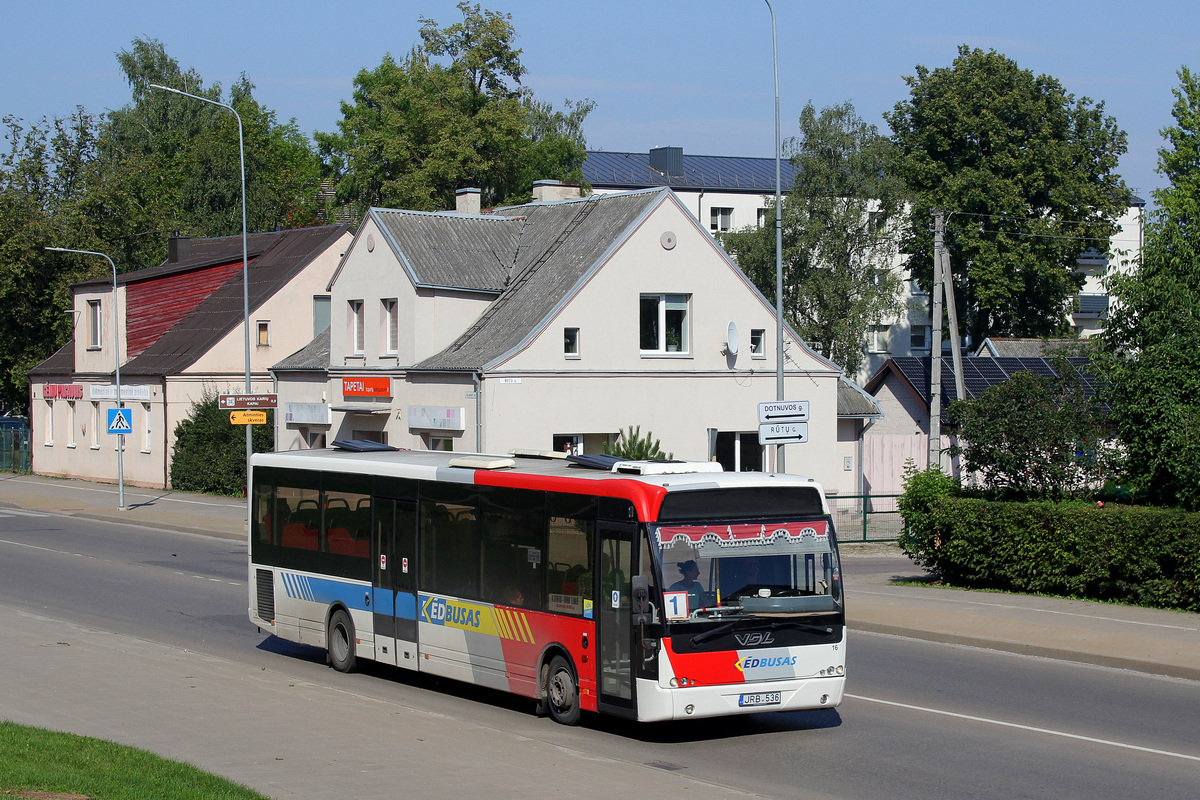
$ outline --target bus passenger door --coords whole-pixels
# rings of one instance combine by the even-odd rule
[[[374,571],[372,604],[375,640],[375,659],[380,662],[417,669],[416,528],[416,503],[378,497],[373,500],[374,518]]]
[[[597,524],[599,553],[596,562],[596,615],[598,646],[598,667],[597,671],[598,705],[601,710],[629,717],[634,709],[634,680],[632,654],[631,581],[636,525],[599,520]]]

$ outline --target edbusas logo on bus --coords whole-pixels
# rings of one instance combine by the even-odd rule
[[[797,663],[797,656],[791,654],[786,651],[758,651],[753,654],[740,655],[734,666],[742,673],[746,679],[757,679],[794,676],[794,668]]]
[[[456,601],[449,601],[445,599],[423,595],[421,606],[421,621],[434,624],[476,630],[491,627],[485,624],[485,608]],[[490,632],[488,629],[480,632]]]

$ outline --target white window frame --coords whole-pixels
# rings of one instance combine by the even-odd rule
[[[910,329],[910,351],[927,351],[931,349],[931,325],[913,325]],[[919,330],[922,334],[923,342],[918,345],[915,334]]]
[[[639,296],[639,347],[642,355],[660,355],[683,356],[690,355],[691,336],[690,331],[692,326],[690,309],[693,295],[678,293],[644,293]],[[657,341],[655,348],[643,348],[641,339],[642,327],[642,307],[648,301],[657,301]],[[670,349],[668,326],[668,314],[680,312],[684,313],[680,325],[680,339],[674,351]]]
[[[90,449],[95,450],[100,450],[100,442],[101,416],[100,405],[98,401],[91,401],[92,410],[91,413],[92,419],[91,424],[92,432]]]
[[[891,326],[885,325],[875,325],[870,328],[869,334],[870,338],[868,346],[869,352],[876,353],[890,353],[891,337]]]
[[[45,434],[44,445],[53,447],[54,443],[54,400],[45,400]]]
[[[766,329],[751,329],[750,342],[751,357],[755,359],[766,359],[765,345],[766,339]]]
[[[271,344],[270,320],[257,320],[256,325],[257,347],[269,347]]]
[[[141,406],[144,418],[143,433],[143,439],[141,452],[147,454],[151,452],[152,436],[152,423],[151,404],[147,402],[142,402]]]
[[[360,299],[348,300],[348,330],[351,348],[351,354],[360,356],[365,354],[364,302]]]
[[[102,301],[98,299],[87,300],[88,312],[88,350],[99,350],[103,348],[103,315]]]
[[[715,232],[727,232],[733,230],[733,219],[734,209],[731,207],[724,207],[712,206],[710,209],[710,231]]]
[[[76,402],[72,400],[67,400],[67,406],[68,410],[67,415],[67,440],[66,447],[70,449],[75,449],[77,445],[75,438],[76,414]]]
[[[581,358],[581,352],[580,329],[577,327],[564,327],[564,357],[568,359],[577,359]]]
[[[386,298],[381,300],[381,315],[383,323],[383,339],[386,348],[385,355],[398,355],[399,334],[398,329],[398,298]]]

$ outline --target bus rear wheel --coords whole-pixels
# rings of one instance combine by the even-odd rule
[[[327,649],[329,663],[337,670],[345,673],[352,672],[356,667],[355,634],[353,623],[346,611],[339,609],[333,613],[330,619],[327,635]]]
[[[556,655],[550,660],[546,689],[547,706],[553,720],[561,724],[571,726],[578,724],[580,717],[580,704],[578,682],[569,661],[561,655]]]

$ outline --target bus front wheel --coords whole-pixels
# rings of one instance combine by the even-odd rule
[[[355,644],[355,635],[353,623],[346,611],[339,609],[330,617],[327,639],[327,647],[329,663],[337,670],[345,673],[352,672],[355,668],[356,661]]]
[[[558,723],[571,726],[578,724],[580,717],[580,703],[577,679],[569,661],[561,655],[555,655],[550,662],[546,690],[547,703],[551,717]]]

